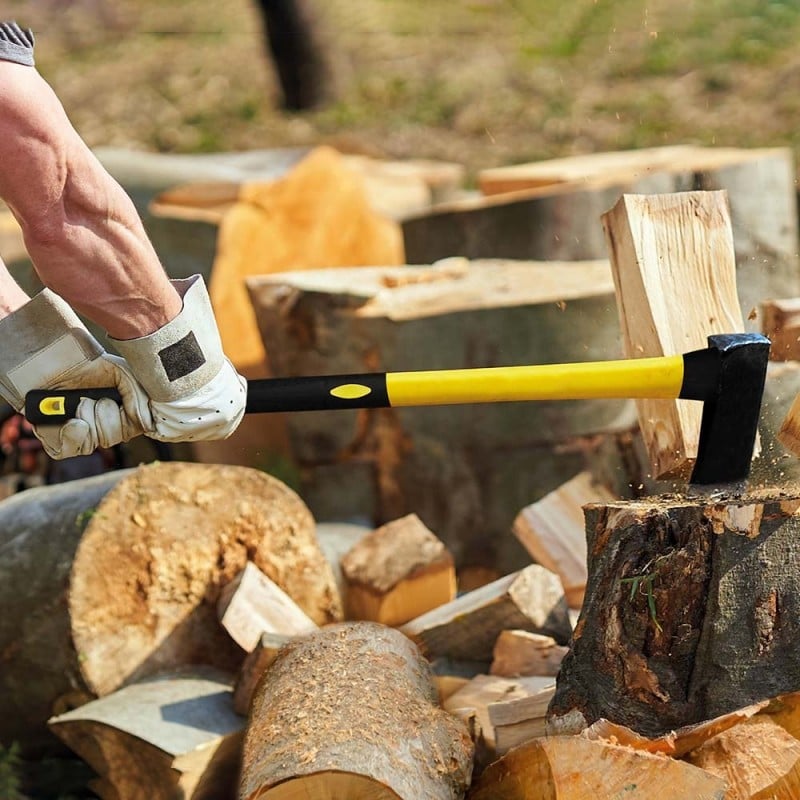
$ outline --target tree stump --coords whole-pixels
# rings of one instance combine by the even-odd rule
[[[465,725],[440,708],[431,670],[413,643],[397,631],[373,622],[337,624],[286,645],[262,678],[252,702],[249,725],[245,735],[240,792],[241,800],[303,798],[346,800],[453,800],[463,797],[472,772],[473,746]]]
[[[562,663],[549,716],[553,730],[576,729],[603,717],[647,736],[659,736],[667,731],[731,712],[747,704],[795,690],[800,683],[800,661],[796,658],[800,613],[800,494],[767,489],[741,496],[684,497],[677,495],[585,507],[589,577],[584,605],[568,653]]]
[[[0,743],[16,741],[31,748],[52,743],[44,724],[49,717],[157,671],[187,664],[206,664],[234,673],[244,656],[217,621],[216,604],[222,589],[251,560],[319,624],[341,619],[341,605],[330,568],[316,545],[313,518],[301,500],[279,480],[249,468],[170,462],[19,493],[0,504],[0,605],[5,611],[0,622]]]

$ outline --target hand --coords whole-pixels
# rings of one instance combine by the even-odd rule
[[[49,456],[56,459],[89,454],[99,447],[109,447],[128,440],[153,427],[152,418],[146,396],[122,360],[106,353],[64,300],[46,289],[0,322],[0,339],[5,343],[0,352],[0,395],[17,411],[23,411],[25,394],[32,389],[116,387],[124,400],[122,407],[109,400],[100,401],[82,400],[76,418],[59,426],[38,426],[33,429]]]
[[[132,340],[112,340],[147,397],[152,423],[145,431],[146,436],[166,442],[209,440],[227,438],[238,426],[245,412],[247,383],[223,353],[218,330],[204,281],[197,275],[184,280],[171,281],[183,299],[183,308],[176,318],[153,334]]]

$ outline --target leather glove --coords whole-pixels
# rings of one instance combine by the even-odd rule
[[[48,455],[56,459],[89,454],[99,447],[109,447],[136,437],[153,426],[147,398],[122,360],[107,353],[64,300],[46,288],[24,305],[0,321],[0,394],[15,410],[23,412],[25,394],[32,389],[115,387],[123,399],[122,407],[112,400],[82,400],[75,418],[59,426],[38,426],[33,429]]]
[[[190,278],[170,281],[183,299],[183,308],[176,318],[157,331],[145,337],[127,340],[110,339],[147,395],[152,423],[144,432],[148,437],[166,442],[207,440],[227,438],[237,427],[245,412],[247,383],[224,355],[218,330],[205,284],[201,276],[195,275]]]

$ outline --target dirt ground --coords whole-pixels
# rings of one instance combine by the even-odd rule
[[[332,143],[341,149],[397,158],[424,157],[459,161],[473,173],[480,168],[576,153],[687,142],[737,146],[800,146],[800,55],[793,46],[800,24],[799,0],[654,0],[646,4],[632,0],[335,0],[315,3],[335,68],[339,99],[324,110],[302,114],[281,113],[274,71],[263,50],[261,20],[251,0],[169,0],[6,0],[3,13],[36,30],[39,68],[58,92],[79,131],[92,146],[111,145],[171,152],[201,152]]]

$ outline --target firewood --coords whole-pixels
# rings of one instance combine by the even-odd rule
[[[317,519],[365,519],[377,525],[415,512],[452,553],[458,571],[478,565],[506,574],[529,563],[521,547],[508,533],[522,498],[536,500],[586,468],[600,476],[619,476],[627,484],[616,436],[636,426],[634,403],[627,400],[587,400],[313,412],[287,415],[292,459],[301,466],[299,492]],[[554,263],[446,260],[438,265],[317,270],[252,277],[247,283],[272,368],[278,377],[378,371],[432,370],[610,359],[622,357],[613,282],[608,262]]]
[[[221,625],[241,648],[249,653],[257,646],[262,633],[301,635],[317,628],[317,624],[276,584],[264,575],[253,563],[248,561],[241,573],[223,588],[218,601],[217,613]]]
[[[172,462],[160,463],[21,493],[0,503],[0,605],[7,611],[0,622],[0,650],[4,655],[0,678],[0,741],[39,747],[53,741],[44,724],[66,696],[73,705],[158,671],[192,663],[210,665],[234,673],[244,654],[217,623],[216,605],[221,589],[251,560],[318,624],[341,619],[341,607],[332,574],[315,541],[313,517],[298,496],[281,482],[260,471],[242,467]]]
[[[765,716],[758,715],[717,735],[686,756],[686,761],[726,781],[729,788],[726,797],[732,800],[793,800],[800,796],[800,742],[774,721]]]
[[[676,495],[585,507],[590,579],[583,610],[558,676],[556,694],[548,712],[557,731],[584,726],[604,717],[648,737],[655,737],[793,690],[800,682],[800,668],[795,651],[800,590],[800,551],[798,540],[800,494],[766,489],[740,496],[682,497]]]
[[[235,712],[243,716],[248,714],[253,695],[260,679],[268,667],[272,664],[281,648],[295,637],[283,634],[266,632],[261,634],[258,642],[254,649],[247,654],[238,673],[234,687],[233,698],[233,705]]]
[[[558,642],[567,642],[571,633],[566,603],[558,578],[552,573],[538,565],[532,565],[522,570],[504,577],[486,586],[464,595],[409,622],[399,629],[419,644],[429,658],[443,656],[455,659],[491,661],[495,640],[505,629],[518,629],[552,636]]]
[[[510,679],[482,674],[476,676],[447,697],[442,704],[447,711],[454,713],[461,709],[474,709],[481,727],[485,741],[490,750],[494,751],[496,746],[494,725],[490,716],[491,706],[523,699],[537,694],[552,683],[552,679],[537,677]]]
[[[710,739],[766,709],[770,701],[765,700],[717,717],[670,731],[660,736],[650,738],[642,735],[625,726],[613,723],[605,719],[599,719],[579,734],[591,740],[602,740],[644,751],[679,758],[698,748]]]
[[[605,257],[607,252],[597,220],[624,194],[674,193],[695,190],[727,192],[735,235],[740,307],[745,318],[767,297],[791,297],[800,294],[798,275],[798,226],[794,160],[791,149],[671,148],[672,156],[662,169],[648,169],[640,162],[621,170],[613,162],[621,156],[611,153],[580,157],[584,174],[570,181],[493,196],[442,204],[403,219],[403,235],[407,260],[411,263],[428,263],[456,253],[472,259],[492,257],[547,260],[579,260]],[[587,160],[611,162],[613,169],[586,169]],[[621,157],[639,159],[635,152]]]
[[[572,608],[581,608],[586,581],[586,547],[584,529],[583,506],[591,502],[611,501],[616,498],[610,491],[593,479],[590,473],[583,471],[558,488],[521,510],[513,522],[513,532],[536,562],[558,575],[563,586],[568,605]]]
[[[689,192],[664,195],[624,195],[603,218],[615,281],[626,355],[631,358],[673,355],[706,347],[708,334],[741,332],[744,328],[737,292],[733,234],[725,192]],[[686,475],[696,455],[703,404],[670,399],[643,399],[637,401],[640,427],[654,476]]]
[[[550,678],[549,682],[543,681],[541,687],[526,697],[514,699],[507,699],[490,703],[487,710],[490,723],[494,732],[495,750],[498,755],[503,754],[513,747],[536,738],[546,735],[546,713],[555,690],[555,680]]]
[[[488,767],[472,786],[467,800],[521,800],[526,797],[547,800],[611,800],[617,798],[675,800],[721,800],[725,797],[726,785],[721,779],[687,763],[606,743],[588,741],[577,737],[565,736],[534,740],[513,749]]]
[[[440,708],[430,669],[414,644],[396,630],[375,623],[353,622],[333,625],[295,641],[283,648],[260,682],[253,700],[243,750],[240,797],[244,800],[259,798],[334,797],[404,800],[456,800],[464,795],[472,770],[473,746],[464,724]]]
[[[207,670],[189,670],[173,674],[159,675],[129,686],[50,720],[50,729],[95,770],[100,778],[91,784],[104,800],[174,800],[179,797],[188,800],[234,800],[244,721],[232,711],[230,679],[223,674]]]
[[[793,361],[800,360],[800,297],[780,300],[768,300],[761,304],[761,331],[771,340],[770,359],[778,361]]]
[[[507,677],[532,676],[553,676],[557,675],[561,662],[568,651],[568,647],[558,645],[555,640],[551,637],[519,630],[506,630],[501,632],[495,643],[490,674]]]
[[[341,568],[341,558],[372,530],[371,526],[352,523],[318,522],[316,530],[319,547],[332,569],[339,593],[344,605],[346,605],[347,586]]]
[[[273,182],[245,184],[240,189],[238,201],[226,214],[220,224],[216,258],[212,269],[209,291],[226,353],[239,367],[257,367],[265,363],[266,356],[244,282],[247,276],[311,268],[404,263],[400,230],[396,223],[378,215],[369,207],[362,179],[344,164],[340,155],[331,148],[321,147],[314,150],[285,176]]]
[[[453,600],[456,595],[456,576],[452,557],[443,544],[422,522],[414,513],[386,524],[361,539],[341,560],[341,567],[347,583],[346,600],[346,615],[348,619],[374,621],[395,627]]]

